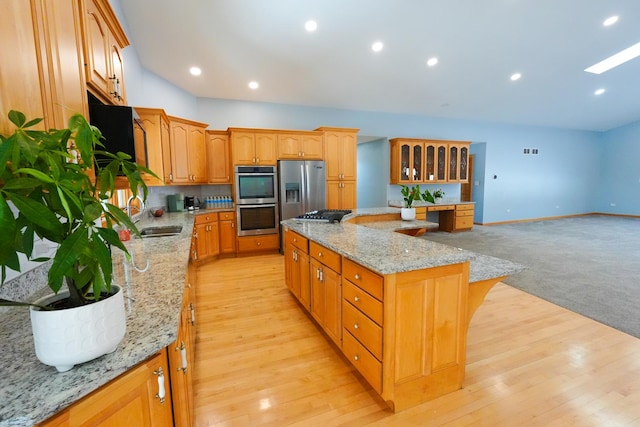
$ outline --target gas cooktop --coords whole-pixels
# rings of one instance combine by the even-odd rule
[[[324,209],[322,210],[310,211],[295,218],[296,220],[309,221],[326,222],[333,223],[340,222],[343,217],[344,216],[351,213],[351,210],[340,210]]]

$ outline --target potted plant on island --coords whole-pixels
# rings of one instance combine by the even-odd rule
[[[13,110],[8,114],[10,121],[18,127],[12,135],[0,137],[0,261],[3,285],[6,279],[7,268],[20,272],[19,253],[34,261],[46,261],[50,258],[32,258],[35,235],[58,244],[48,275],[47,284],[56,295],[39,300],[33,304],[0,299],[0,305],[30,305],[36,355],[44,364],[55,366],[61,372],[115,350],[126,330],[122,290],[112,283],[112,247],[120,248],[128,257],[127,249],[120,240],[114,226],[125,226],[139,236],[139,231],[126,213],[108,201],[116,190],[115,179],[119,171],[123,172],[134,196],[141,190],[146,201],[147,189],[141,175],[142,171],[156,177],[152,171],[131,161],[131,157],[121,152],[115,154],[102,150],[101,133],[79,113],[70,118],[67,129],[32,130],[42,119],[27,121],[24,114]],[[89,312],[104,303],[111,307]],[[96,153],[107,162],[95,163]],[[88,336],[81,338],[70,338],[81,332]],[[12,211],[9,201],[16,207],[17,217]],[[53,333],[61,333],[65,338],[52,337]],[[99,348],[86,348],[86,344],[96,344]],[[106,315],[115,315],[115,319],[106,319]],[[90,171],[95,166],[93,177]],[[60,291],[64,283],[66,290]]]
[[[412,205],[414,201],[422,200],[427,201],[426,194],[428,194],[428,190],[425,191],[425,193],[421,193],[420,186],[418,185],[411,187],[403,185],[402,184],[401,193],[404,199],[404,206],[401,210],[401,218],[404,220],[415,220],[416,216],[416,212],[414,207]]]

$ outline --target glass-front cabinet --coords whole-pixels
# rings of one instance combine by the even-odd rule
[[[424,178],[424,168],[423,164],[424,154],[424,142],[418,140],[396,139],[390,140],[391,148],[391,155],[390,182],[395,184],[418,183],[423,182]]]
[[[447,183],[468,182],[469,178],[468,173],[469,142],[438,140],[396,138],[390,140],[391,159],[390,172],[391,170],[390,183],[395,184],[422,183]]]

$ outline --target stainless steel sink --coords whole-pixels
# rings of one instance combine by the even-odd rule
[[[150,237],[158,237],[171,236],[179,234],[182,230],[182,226],[176,225],[168,225],[170,226],[165,226],[147,227],[140,230],[140,234],[141,234],[143,238]]]

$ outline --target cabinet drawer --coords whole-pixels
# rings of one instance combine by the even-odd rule
[[[343,328],[348,331],[380,361],[382,358],[382,328],[376,324],[370,319],[348,302],[343,300]]]
[[[475,206],[474,204],[458,204],[460,205],[456,205],[456,210],[459,211],[469,210],[473,211]]]
[[[367,381],[377,393],[381,393],[382,364],[363,346],[347,331],[345,330],[343,334],[343,345],[342,349],[344,354],[353,365],[364,377]]]
[[[285,244],[289,243],[296,247],[305,253],[309,253],[309,246],[308,239],[304,237],[299,234],[289,230],[286,234],[286,240]]]
[[[455,228],[458,229],[463,229],[472,228],[473,226],[473,218],[472,216],[469,216],[465,217],[456,217],[455,222]]]
[[[235,213],[233,212],[220,212],[219,214],[218,212],[219,220],[235,220]]]
[[[431,205],[427,207],[428,212],[439,211],[450,211],[455,210],[455,205]]]
[[[312,241],[313,242],[309,242],[309,253],[311,257],[316,259],[322,263],[336,272],[339,273],[341,272],[341,256],[335,252],[327,248]]]
[[[256,236],[252,236],[238,237],[238,252],[250,252],[268,250],[279,249],[279,234],[270,234],[272,235]]]
[[[346,259],[344,261],[344,272],[343,277],[370,294],[382,302],[383,297],[383,278],[369,270],[350,260]]]
[[[383,304],[379,301],[357,286],[346,280],[343,283],[343,298],[361,311],[379,325],[382,326],[383,314]]]
[[[456,210],[456,217],[466,217],[470,216],[473,217],[474,213],[474,211],[472,210],[465,210],[459,211],[461,210]]]
[[[195,215],[194,222],[196,225],[201,224],[207,223],[213,221],[217,221],[218,219],[218,214],[216,213],[209,213],[205,214],[201,214]]]

